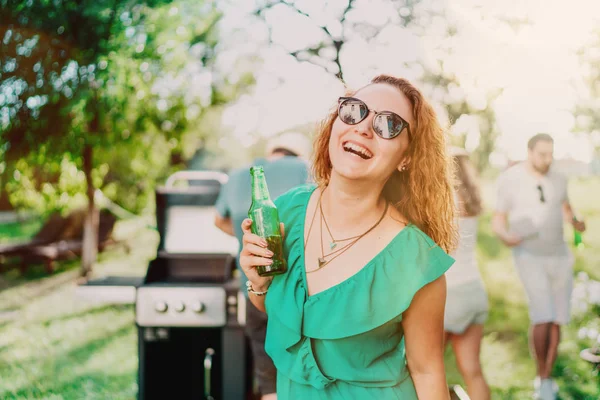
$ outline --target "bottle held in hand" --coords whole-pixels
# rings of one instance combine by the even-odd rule
[[[270,197],[264,173],[263,167],[259,166],[255,166],[250,169],[252,180],[252,202],[248,214],[249,218],[253,221],[251,228],[252,233],[265,239],[268,245],[268,249],[274,254],[272,258],[273,262],[270,266],[257,266],[256,271],[261,276],[271,276],[285,273],[287,270],[287,265],[283,255],[283,246],[280,228],[280,223],[277,209]]]

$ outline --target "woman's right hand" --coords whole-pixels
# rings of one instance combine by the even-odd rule
[[[241,227],[244,234],[242,242],[243,247],[240,253],[239,260],[241,268],[252,285],[253,290],[259,292],[266,291],[273,277],[261,277],[256,270],[256,266],[267,266],[272,264],[272,259],[273,253],[268,249],[266,240],[251,232],[252,219],[247,218],[242,223]],[[282,227],[282,238],[283,236],[283,225]]]

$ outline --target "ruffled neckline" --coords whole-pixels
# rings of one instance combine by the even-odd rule
[[[278,372],[298,383],[311,385],[317,388],[323,388],[333,383],[336,378],[326,376],[322,373],[312,351],[311,340],[368,340],[366,336],[357,337],[389,323],[400,323],[404,311],[409,307],[416,292],[425,285],[441,276],[454,261],[423,232],[414,225],[410,224],[396,234],[389,243],[356,273],[336,285],[309,296],[306,275],[304,244],[305,240],[304,233],[309,202],[317,186],[311,185],[293,189],[275,200],[281,220],[286,224],[286,236],[284,240],[284,249],[288,262],[288,272],[273,278],[266,300],[268,322],[265,349],[276,365]]]
[[[376,254],[359,270],[356,273],[342,281],[330,287],[313,294],[309,294],[309,290],[305,260],[305,246],[306,244],[305,229],[308,207],[313,194],[318,187],[316,185],[307,192],[308,197],[304,203],[301,213],[301,217],[300,230],[302,234],[300,242],[302,246],[300,254],[300,259],[302,282],[305,289],[306,305],[318,299],[343,288],[366,273],[366,270],[373,268],[377,261],[391,250],[400,239],[408,228],[412,228],[414,225],[410,223],[400,230],[381,251]]]

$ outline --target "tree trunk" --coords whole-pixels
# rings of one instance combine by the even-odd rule
[[[12,211],[15,209],[10,202],[9,197],[8,191],[6,189],[9,178],[13,173],[13,169],[10,165],[6,165],[6,169],[2,175],[0,175],[0,211]]]
[[[88,278],[91,274],[93,266],[97,258],[98,244],[99,213],[95,206],[94,197],[95,188],[92,181],[93,149],[91,145],[87,144],[84,149],[83,156],[83,168],[86,180],[87,186],[88,207],[84,223],[83,239],[81,265],[81,275]]]

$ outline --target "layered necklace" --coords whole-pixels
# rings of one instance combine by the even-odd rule
[[[322,206],[322,198],[324,190],[322,190],[319,197],[318,202],[313,215],[305,241],[304,250],[306,250],[306,248],[318,209],[320,216],[320,237],[321,255],[318,259],[318,267],[312,270],[307,270],[306,273],[310,273],[318,271],[324,267],[336,258],[344,253],[360,240],[363,237],[369,233],[379,225],[384,218],[387,212],[389,204],[390,203],[386,202],[384,210],[381,216],[376,223],[363,233],[361,234],[341,239],[335,239],[327,223]],[[331,251],[329,253],[325,254],[323,243],[323,225],[324,223],[330,238],[329,245]]]

